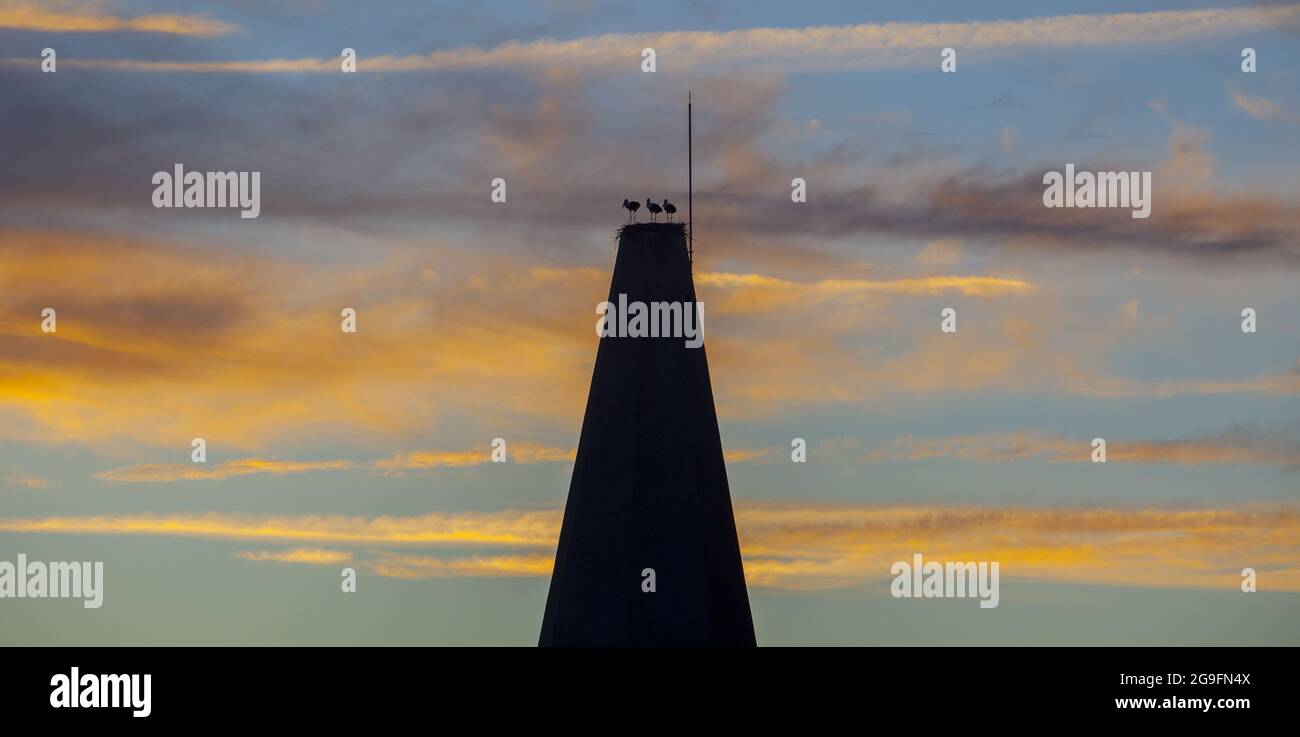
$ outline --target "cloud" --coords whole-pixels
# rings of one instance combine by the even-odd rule
[[[905,242],[961,239],[970,245],[1025,257],[1049,253],[1123,253],[1141,257],[1152,255],[1223,264],[1268,264],[1293,269],[1300,265],[1300,246],[1291,235],[1300,229],[1300,206],[1287,193],[1270,190],[1231,190],[1214,186],[1214,164],[1208,130],[1171,120],[1166,156],[1155,160],[1116,160],[1113,153],[1098,161],[1045,161],[1020,169],[995,169],[986,165],[964,166],[925,152],[903,166],[877,166],[871,175],[843,177],[845,167],[854,172],[866,162],[805,162],[803,176],[820,184],[816,196],[808,199],[799,218],[789,216],[788,193],[775,191],[766,183],[781,180],[787,165],[768,159],[757,141],[745,154],[752,162],[744,177],[696,184],[714,229],[775,238],[837,240],[873,237]],[[1125,208],[1046,208],[1042,203],[1044,171],[1061,171],[1070,162],[1080,171],[1153,171],[1150,217],[1135,220]]]
[[[1127,440],[1120,438],[1107,438],[1107,462],[1117,462],[1192,465],[1215,464],[1275,466],[1291,470],[1300,469],[1300,425],[1269,427],[1245,425],[1231,428],[1219,433],[1169,440]],[[862,456],[863,461],[914,460],[945,458],[982,462],[998,462],[1032,460],[1051,462],[1089,462],[1092,454],[1091,440],[1029,431],[934,438],[900,437]]]
[[[852,300],[876,294],[911,296],[925,296],[949,294],[977,297],[995,297],[1033,294],[1038,288],[1022,279],[987,276],[951,276],[945,275],[874,280],[870,279],[826,279],[809,283],[800,283],[766,275],[700,272],[693,277],[697,286],[714,287],[711,298],[723,311],[742,312],[758,312],[795,305],[815,304],[833,300]]]
[[[77,534],[134,535],[223,539],[236,541],[305,542],[340,545],[434,545],[456,547],[482,545],[507,546],[553,546],[559,523],[559,513],[550,511],[511,511],[495,513],[429,514],[405,517],[381,516],[368,518],[331,515],[277,516],[218,513],[155,515],[108,515],[79,517],[15,518],[0,520],[0,531]]]
[[[619,69],[636,70],[642,47],[655,47],[660,64],[678,71],[703,67],[772,66],[795,71],[828,71],[902,68],[936,64],[937,50],[950,46],[961,50],[968,63],[994,54],[1065,48],[1186,42],[1260,31],[1293,23],[1300,14],[1300,5],[1279,6],[1084,15],[1051,16],[1009,20],[946,22],[903,22],[794,28],[756,28],[717,32],[696,31],[632,34],[616,33],[566,40],[512,41],[491,47],[463,47],[405,56],[379,54],[358,59],[358,73],[443,72],[507,68],[526,72],[561,67],[568,73],[602,73]],[[338,58],[310,58],[226,61],[70,59],[60,64],[123,71],[207,73],[338,73]]]
[[[813,590],[866,586],[884,588],[891,563],[920,552],[930,559],[999,561],[1003,580],[1035,580],[1158,587],[1238,588],[1241,568],[1257,568],[1263,590],[1300,591],[1300,515],[1291,505],[1229,508],[1118,508],[830,505],[740,505],[735,511],[749,585],[762,588]],[[409,517],[267,516],[216,514],[128,515],[0,519],[0,531],[30,533],[144,535],[275,542],[300,541],[333,546],[383,546],[360,559],[328,547],[239,553],[245,560],[317,563],[354,561],[381,575],[402,578],[513,576],[545,577],[551,570],[551,555],[561,526],[559,511],[502,511],[453,515],[431,514]],[[432,556],[409,552],[411,546],[459,548],[460,554]]]
[[[1154,177],[1153,211],[1147,220],[1134,220],[1127,209],[1046,208],[1042,204],[1042,172],[1063,168],[1065,162],[1047,163],[1035,171],[1011,175],[975,170],[951,172],[936,184],[921,185],[909,202],[884,201],[874,186],[827,192],[807,205],[810,218],[799,223],[824,237],[848,237],[871,232],[923,238],[960,238],[1062,252],[1105,250],[1187,257],[1221,262],[1252,259],[1293,268],[1300,264],[1300,249],[1289,234],[1300,227],[1300,206],[1270,194],[1227,194],[1198,192],[1194,197],[1178,190],[1186,183],[1171,177]],[[790,223],[755,207],[750,227],[770,233],[790,233]],[[1078,170],[1132,170],[1133,166],[1078,164]]]
[[[114,484],[163,484],[174,481],[223,481],[227,478],[265,474],[280,476],[284,474],[332,471],[357,471],[380,472],[388,476],[401,476],[408,471],[428,471],[435,468],[469,468],[491,463],[491,448],[485,447],[480,450],[450,451],[429,450],[402,452],[390,458],[368,461],[346,460],[288,460],[240,459],[211,464],[195,463],[146,463],[108,469],[94,474],[94,478]],[[523,442],[507,444],[507,461],[514,464],[555,463],[572,463],[577,451],[573,448],[554,447]],[[748,463],[752,461],[768,461],[780,455],[773,448],[732,448],[723,452],[728,463]],[[11,476],[5,479],[9,484],[36,487],[44,487],[48,482],[36,476]]]
[[[492,449],[486,447],[482,450],[458,451],[444,451],[430,450],[401,453],[391,458],[373,462],[370,466],[390,474],[405,470],[439,468],[451,468],[473,466],[490,462]],[[507,462],[524,464],[562,462],[572,462],[577,454],[575,449],[546,446],[532,443],[506,443]]]
[[[142,454],[143,446],[186,448],[196,435],[231,455],[288,441],[334,439],[382,450],[435,434],[443,412],[476,417],[484,427],[500,427],[520,413],[578,421],[597,339],[588,316],[608,285],[554,291],[556,272],[520,273],[517,260],[448,255],[439,260],[458,277],[437,285],[421,278],[420,268],[436,258],[436,247],[406,254],[399,249],[369,265],[321,265],[216,248],[204,253],[176,244],[64,234],[0,232],[0,437],[27,442],[75,442],[113,454]],[[344,461],[323,461],[304,466],[254,457],[207,467],[162,464],[108,472],[109,481],[155,478],[223,478],[258,473],[286,473],[351,467]],[[373,465],[381,470],[447,465],[453,458],[414,451]],[[555,459],[569,450],[523,444],[515,448],[519,461]],[[359,309],[359,331],[351,335],[340,332],[338,314],[344,304]],[[41,333],[40,313],[47,305],[57,308],[58,332]]]
[[[178,98],[163,122],[143,110],[114,107],[143,80],[114,79],[115,95],[56,95],[16,74],[14,102],[47,126],[0,125],[14,152],[0,194],[13,221],[41,227],[71,212],[119,217],[129,212],[144,223],[178,222],[151,207],[139,188],[155,170],[200,157],[230,169],[266,170],[262,223],[305,221],[367,232],[389,232],[414,224],[444,232],[472,228],[534,243],[536,251],[574,256],[595,228],[607,233],[632,170],[648,191],[680,192],[679,146],[662,135],[668,110],[679,110],[676,89],[656,87],[632,94],[627,85],[552,75],[513,81],[492,74],[471,84],[443,75],[423,83],[424,96],[398,105],[341,105],[330,117],[303,114],[332,101],[316,81],[248,80],[239,84],[210,82],[242,104],[215,107],[205,98]],[[695,122],[696,199],[709,217],[696,225],[707,246],[699,253],[701,271],[746,272],[761,258],[765,271],[787,277],[817,266],[823,278],[857,264],[845,244],[865,238],[885,249],[918,242],[962,240],[963,248],[1040,259],[1063,253],[1154,255],[1229,264],[1300,267],[1300,248],[1291,235],[1300,229],[1300,208],[1288,191],[1215,189],[1208,132],[1172,122],[1167,157],[1141,149],[1136,160],[1098,154],[1104,160],[1074,162],[1081,170],[1156,170],[1152,217],[1136,221],[1120,208],[1043,208],[1042,175],[1067,163],[1061,159],[1013,168],[996,168],[924,146],[893,152],[899,142],[870,126],[820,131],[826,142],[800,158],[797,169],[814,187],[795,218],[789,203],[790,157],[779,134],[786,80],[780,73],[749,70],[733,75],[692,79],[692,88],[710,104]],[[493,176],[506,177],[510,195],[508,220],[484,194]],[[185,137],[150,135],[157,125],[184,126]],[[400,94],[403,83],[387,80],[373,94]],[[182,217],[209,222],[220,213],[189,211]],[[271,163],[253,154],[266,149],[279,153]],[[226,131],[245,130],[237,144]]]
[[[472,556],[454,558],[391,554],[384,554],[366,563],[369,569],[382,576],[407,579],[418,579],[464,577],[540,577],[549,576],[553,568],[553,557],[540,554],[516,555]]]
[[[317,548],[294,548],[290,549],[253,551],[239,551],[235,557],[244,560],[264,562],[299,563],[303,564],[330,565],[352,561],[354,556],[352,552]]]
[[[1251,96],[1232,86],[1229,86],[1228,93],[1237,107],[1253,118],[1261,120],[1292,123],[1300,122],[1300,116],[1288,113],[1277,103],[1266,98]]]
[[[222,480],[235,477],[257,474],[279,475],[329,470],[342,470],[355,468],[356,464],[346,460],[323,461],[281,461],[250,458],[235,460],[209,465],[205,463],[145,464],[106,470],[94,474],[94,478],[110,482],[166,482],[182,480]]]
[[[884,309],[884,304],[836,305],[831,309],[800,303],[770,314],[767,322],[749,332],[712,330],[708,338],[711,370],[731,378],[715,389],[720,417],[747,420],[812,407],[892,401],[904,397],[924,397],[1000,391],[1019,393],[1053,389],[1080,368],[1070,356],[1085,349],[1077,345],[1054,350],[1045,326],[1018,316],[1026,307],[1008,307],[1006,313],[990,312],[978,330],[971,323],[954,334],[939,332],[939,306],[920,312],[913,309]],[[713,296],[702,292],[706,305]]]
[[[728,464],[751,462],[768,462],[780,458],[781,453],[771,448],[724,448],[724,460]]]
[[[873,450],[863,455],[862,460],[870,462],[904,460],[912,461],[939,458],[950,458],[983,462],[1039,459],[1052,461],[1073,460],[1087,461],[1092,450],[1087,442],[1063,437],[1030,432],[971,435],[942,438],[921,438],[906,436],[893,439],[884,447]]]
[[[455,437],[477,431],[486,442],[523,416],[547,421],[537,432],[576,431],[596,346],[594,305],[607,296],[609,272],[585,266],[530,265],[528,257],[470,257],[437,246],[394,250],[374,263],[313,264],[219,247],[201,250],[164,241],[122,240],[87,234],[0,231],[0,413],[0,437],[37,443],[76,442],[109,455],[158,456],[154,448],[187,448],[196,435],[235,460],[206,464],[148,462],[101,471],[100,480],[137,482],[350,470],[390,472],[469,466],[487,459],[487,449],[445,447],[443,416],[473,416],[476,426],[458,426]],[[1016,277],[948,275],[788,280],[760,273],[697,272],[702,300],[721,311],[708,336],[712,368],[738,377],[718,386],[719,406],[729,413],[761,411],[791,401],[857,401],[901,382],[911,391],[988,386],[1012,355],[1003,341],[1021,345],[1012,326],[977,344],[962,336],[940,343],[922,339],[914,354],[866,363],[855,349],[835,345],[835,334],[869,334],[882,325],[884,300],[952,294],[980,297],[1033,295],[1037,287]],[[294,458],[282,448],[311,441],[344,443],[365,457],[406,445],[423,436],[426,444],[376,460]],[[553,442],[510,442],[511,461],[568,462],[574,450]],[[752,325],[727,326],[727,315],[770,314],[782,306],[792,330],[771,329],[763,341],[748,340]],[[342,304],[359,309],[359,333],[342,335],[337,321]],[[58,308],[58,333],[41,334],[39,315],[46,305]],[[968,368],[958,381],[934,372],[958,354]],[[435,261],[440,267],[437,281],[422,276]]]
[[[237,31],[237,25],[197,15],[152,14],[125,18],[108,14],[101,9],[101,3],[89,2],[32,2],[4,0],[0,2],[0,29],[61,33],[111,33],[116,32],[149,33],[204,37],[224,35]]]
[[[321,441],[349,448],[349,459],[392,453],[386,472],[454,466],[468,436],[488,439],[523,420],[530,436],[564,453],[580,422],[595,348],[593,305],[607,296],[613,251],[606,230],[627,170],[644,172],[646,182],[673,181],[661,151],[629,139],[653,140],[656,123],[637,120],[614,137],[580,83],[547,83],[537,92],[490,104],[473,91],[448,113],[464,126],[442,129],[437,115],[402,108],[388,117],[326,116],[292,135],[251,126],[248,149],[283,152],[278,182],[313,182],[275,195],[283,222],[268,207],[256,246],[197,211],[185,226],[147,206],[148,160],[181,160],[130,110],[111,147],[90,145],[109,122],[97,109],[66,130],[13,126],[12,188],[0,188],[9,222],[34,217],[42,226],[0,228],[0,438],[35,443],[77,443],[129,462],[157,460],[156,448],[180,449],[199,434],[229,458],[318,458],[302,445]],[[1157,191],[1152,219],[1138,223],[1122,213],[1048,210],[1041,206],[1041,170],[1002,173],[925,160],[924,174],[872,169],[852,151],[833,150],[806,163],[817,189],[798,219],[788,216],[788,192],[788,167],[766,139],[783,87],[779,76],[702,80],[718,109],[697,121],[697,193],[709,215],[695,264],[699,294],[715,318],[706,333],[718,409],[724,419],[751,418],[788,409],[973,392],[1060,393],[1112,398],[1234,392],[1290,394],[1300,391],[1300,373],[1290,371],[1216,380],[1137,380],[1108,376],[1104,358],[1120,334],[1059,302],[1072,277],[1048,278],[1046,254],[1115,252],[1183,256],[1226,264],[1300,265],[1300,207],[1271,195]],[[1177,125],[1170,133],[1165,183],[1214,174],[1205,134]],[[224,141],[238,119],[189,107],[177,116],[197,123],[186,139]],[[931,297],[981,299],[961,315],[962,333],[939,336]],[[510,171],[511,216],[503,220],[485,195],[487,161]],[[93,222],[100,211],[150,226],[144,236],[103,229],[49,230],[48,222]],[[345,337],[337,330],[340,307],[359,308],[361,332]],[[51,304],[59,309],[59,333],[41,335],[35,315]],[[437,240],[389,229],[396,222],[436,228]],[[40,94],[30,85],[39,118],[65,125]],[[466,157],[452,167],[418,157],[430,149]],[[270,104],[318,102],[290,87]],[[359,185],[330,173],[383,171]],[[67,170],[29,152],[59,150]],[[339,158],[317,156],[321,145],[338,142]],[[376,130],[345,145],[353,125]],[[882,267],[863,261],[866,248],[882,255]],[[247,473],[233,466],[194,473]],[[205,157],[231,153],[203,145]]]
[[[249,561],[319,565],[336,565],[344,563],[354,563],[360,567],[381,576],[400,579],[538,577],[550,575],[553,565],[553,557],[542,554],[479,555],[457,557],[439,557],[386,552],[380,552],[365,560],[357,560],[353,552],[318,548],[294,548],[277,550],[245,551],[238,552],[236,558]]]
[[[939,239],[930,241],[918,252],[914,259],[915,263],[922,266],[948,267],[957,265],[961,260],[962,245],[959,239]]]
[[[33,474],[15,473],[11,473],[3,477],[5,484],[12,487],[22,487],[32,489],[38,489],[47,488],[50,483],[48,479]]]
[[[448,451],[442,450],[424,450],[399,453],[390,458],[366,462],[346,460],[301,461],[246,458],[211,464],[201,463],[142,464],[105,470],[94,474],[94,478],[110,482],[166,482],[196,480],[218,480],[258,474],[279,475],[342,470],[362,470],[379,471],[389,475],[400,475],[402,471],[441,468],[466,468],[491,462],[491,449],[486,446],[479,450]],[[507,462],[522,464],[553,462],[571,462],[576,454],[574,450],[529,443],[507,444]]]
[[[1070,393],[1096,398],[1119,399],[1134,397],[1165,398],[1188,395],[1208,395],[1250,393],[1277,394],[1281,395],[1300,394],[1300,358],[1291,370],[1233,380],[1201,380],[1197,379],[1151,380],[1135,380],[1118,377],[1092,376],[1071,383],[1067,388]]]
[[[608,296],[608,267],[568,266],[529,254],[462,253],[436,244],[391,248],[364,262],[301,261],[214,244],[206,250],[167,241],[0,228],[0,438],[23,443],[75,443],[128,462],[98,473],[102,481],[141,482],[352,470],[392,474],[428,469],[468,467],[487,459],[489,440],[523,421],[529,441],[508,440],[512,462],[569,462],[597,345],[594,306]],[[869,275],[835,262],[803,264],[804,281],[778,277],[767,271],[697,270],[698,293],[714,317],[706,332],[717,401],[723,419],[756,417],[792,407],[863,403],[885,397],[991,392],[1063,392],[1105,398],[1246,392],[1288,394],[1300,393],[1300,368],[1232,380],[1135,380],[1105,375],[1100,358],[1127,329],[1121,322],[1102,328],[1056,304],[1052,292],[1019,275]],[[936,306],[892,304],[949,295],[989,300],[974,312],[963,311],[961,332],[939,335]],[[190,440],[199,435],[228,462],[187,464]],[[344,304],[359,309],[359,333],[341,334],[337,315]],[[58,333],[40,332],[40,313],[48,305],[58,309]],[[346,455],[322,458],[305,445],[324,442],[350,449]],[[170,449],[179,463],[157,463],[159,447]],[[424,276],[433,262],[439,265],[437,280]],[[481,448],[464,446],[466,437],[480,437]]]
[[[1299,544],[1300,519],[1293,508],[1223,509],[1117,509],[941,507],[739,508],[737,521],[749,580],[755,586],[809,590],[861,585],[886,578],[891,563],[921,552],[928,559],[955,561],[999,561],[1003,579],[1025,579],[1163,587],[1206,587],[1237,591],[1243,567],[1256,567],[1274,590],[1300,590]]]

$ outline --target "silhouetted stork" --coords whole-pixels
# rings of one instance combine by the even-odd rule
[[[640,203],[636,201],[630,201],[625,198],[623,202],[623,207],[629,211],[629,222],[634,222],[636,213],[640,207]]]
[[[677,211],[676,207],[665,198],[662,205],[663,212],[667,213],[669,222],[672,222],[672,217]]]
[[[662,208],[648,197],[646,198],[646,206],[651,216],[651,221],[653,222],[656,215],[662,211]]]

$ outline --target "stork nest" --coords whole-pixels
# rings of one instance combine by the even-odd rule
[[[617,228],[614,234],[615,242],[619,239],[625,231],[636,232],[676,232],[686,234],[686,223],[682,222],[636,222],[632,223],[626,223]]]

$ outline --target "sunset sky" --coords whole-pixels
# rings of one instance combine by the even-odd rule
[[[1102,2],[877,3],[841,2],[170,2],[0,2],[0,559],[105,561],[104,607],[54,600],[0,600],[0,644],[535,644],[596,349],[594,306],[607,295],[622,198],[686,201],[686,91],[695,97],[695,280],[759,644],[1300,644],[1300,28],[1300,3]],[[890,563],[925,558],[1001,562],[1001,605],[889,597]],[[151,176],[180,162],[190,171],[261,171],[261,217],[243,220],[233,209],[155,209]],[[1046,209],[1042,177],[1065,169],[1153,172],[1151,217],[1134,220],[1127,209]],[[509,463],[489,463],[492,438],[507,440]],[[1108,463],[1090,463],[1092,438],[1107,439]],[[958,309],[958,332],[939,331],[942,308]],[[358,592],[340,592],[341,568],[358,570]],[[793,437],[807,439],[808,463],[789,461]],[[341,49],[357,50],[357,74],[340,72]],[[357,333],[339,331],[343,308],[357,309]],[[957,49],[957,72],[940,72],[942,48]],[[1244,567],[1258,571],[1258,593],[1240,591]],[[807,203],[791,203],[792,178],[807,180]],[[194,437],[207,440],[207,463],[189,461]],[[656,73],[641,72],[642,48],[656,48]],[[57,73],[40,71],[42,49],[57,51]],[[43,308],[57,310],[57,333],[41,332]],[[506,204],[489,199],[495,177],[507,180]],[[1258,312],[1258,333],[1241,332],[1246,307]],[[1242,73],[1244,47],[1256,49],[1258,71]]]

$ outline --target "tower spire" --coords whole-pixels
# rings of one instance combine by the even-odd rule
[[[683,338],[603,335],[599,341],[539,639],[543,646],[752,645],[756,642],[704,344],[691,348]],[[680,228],[622,228],[609,293],[609,305],[682,303],[683,326],[690,323],[689,313],[700,314],[689,266],[682,263],[687,243]]]

